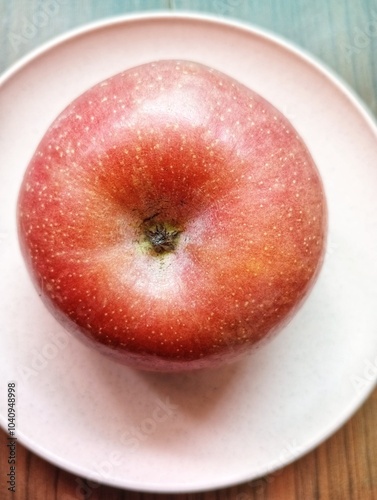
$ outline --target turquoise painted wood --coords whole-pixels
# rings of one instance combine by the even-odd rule
[[[169,9],[171,2],[167,0],[63,0],[0,0],[0,73],[18,59],[36,47],[60,34],[88,23],[115,16],[138,12]]]
[[[332,69],[355,90],[373,112],[377,115],[377,0],[290,0],[284,1],[276,0],[149,0],[56,0],[0,0],[0,73],[21,57],[46,41],[68,30],[99,19],[135,12],[159,10],[195,11],[240,20],[281,36],[313,55]]]
[[[272,0],[263,1],[259,0],[175,0],[175,9],[196,10],[238,19],[281,36],[312,54],[335,72],[354,89],[377,116],[377,0],[314,0],[290,0],[286,1]]]

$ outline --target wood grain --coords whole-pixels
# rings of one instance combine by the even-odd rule
[[[291,41],[315,56],[338,74],[361,97],[372,112],[377,116],[377,2],[370,0],[351,1],[323,0],[288,0],[284,2],[251,0],[112,0],[105,2],[90,0],[73,1],[67,0],[16,0],[12,2],[0,1],[0,73],[39,45],[60,34],[85,23],[116,15],[143,10],[170,9],[199,11],[238,19],[266,29]],[[89,498],[93,500],[155,500],[159,499],[184,500],[368,500],[377,499],[377,389],[356,415],[333,436],[313,451],[294,463],[270,475],[245,484],[222,490],[189,495],[157,495],[126,491],[104,486],[92,485],[77,477],[48,463],[18,444],[17,449],[17,489],[15,495],[7,492],[6,473],[9,469],[7,461],[6,433],[0,432],[0,499],[33,500],[79,500]]]

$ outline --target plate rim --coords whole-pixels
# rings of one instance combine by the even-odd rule
[[[377,133],[377,118],[367,104],[351,85],[340,75],[327,64],[309,51],[283,36],[265,28],[260,27],[252,23],[232,17],[225,17],[208,13],[202,13],[187,10],[173,11],[165,9],[154,10],[116,15],[88,22],[67,30],[32,49],[0,73],[0,88],[21,70],[35,59],[58,46],[68,41],[94,31],[112,26],[130,22],[136,22],[146,20],[154,21],[167,19],[172,20],[186,20],[206,22],[213,24],[221,24],[227,27],[233,27],[256,35],[283,47],[308,64],[315,67],[317,71],[326,77],[346,96],[354,103],[365,116]]]

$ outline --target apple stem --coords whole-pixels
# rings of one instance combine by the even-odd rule
[[[158,224],[152,229],[146,229],[145,232],[148,241],[151,245],[153,249],[157,254],[161,254],[173,251],[175,250],[177,243],[177,238],[181,231],[173,230],[169,230],[162,224]]]

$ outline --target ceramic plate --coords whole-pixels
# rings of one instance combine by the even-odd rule
[[[0,339],[1,423],[6,428],[6,381],[17,381],[17,437],[33,452],[79,476],[125,488],[161,492],[186,492],[222,487],[262,476],[293,461],[326,439],[353,414],[373,388],[377,372],[377,267],[375,257],[377,245],[377,132],[373,121],[354,96],[326,70],[298,50],[265,33],[240,24],[200,16],[163,14],[115,19],[74,32],[42,48],[3,76],[0,89],[0,197],[1,201],[0,292],[1,335]],[[309,299],[291,323],[275,340],[242,362],[214,371],[172,376],[140,373],[114,363],[68,336],[45,309],[30,282],[18,249],[15,218],[16,195],[25,169],[36,146],[53,119],[73,99],[95,83],[129,67],[160,58],[182,58],[198,61],[223,71],[260,93],[288,116],[306,142],[322,174],[328,198],[330,221],[328,249],[323,270]]]

